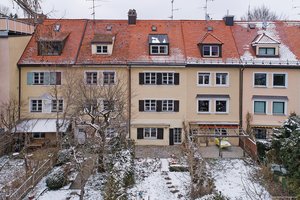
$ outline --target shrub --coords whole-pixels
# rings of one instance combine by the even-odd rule
[[[46,184],[49,189],[51,190],[55,190],[59,189],[65,185],[67,184],[67,176],[63,170],[58,170],[50,174],[46,180]]]

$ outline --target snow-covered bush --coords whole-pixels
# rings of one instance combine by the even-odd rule
[[[59,189],[65,185],[67,184],[67,174],[61,169],[58,170],[53,172],[47,177],[46,182],[47,187],[51,190],[55,190]]]
[[[70,161],[71,160],[72,152],[70,149],[62,149],[64,150],[60,150],[58,153],[57,158],[57,165],[62,165]]]

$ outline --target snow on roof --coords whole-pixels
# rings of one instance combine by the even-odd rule
[[[33,132],[44,132],[42,133],[56,132],[56,119],[31,119],[23,121],[17,125],[16,130],[17,131],[13,130],[12,132],[20,133]],[[65,123],[62,126],[59,131],[62,132],[66,132],[67,129],[70,123],[70,121],[68,120],[63,121],[62,119],[59,119],[59,124]]]
[[[259,44],[280,44],[280,42],[267,35],[268,34],[265,33],[257,35],[257,37],[253,40],[252,44],[254,45]]]

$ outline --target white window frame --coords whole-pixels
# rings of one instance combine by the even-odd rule
[[[229,86],[229,73],[227,72],[216,72],[215,75],[215,85],[221,87],[225,87]],[[222,83],[222,79],[221,77],[221,82],[219,85],[217,82],[217,74],[226,74],[226,80],[225,78],[226,83],[224,83],[226,84]]]
[[[280,73],[282,72],[276,72],[272,73],[272,87],[275,88],[287,88],[288,86],[288,74],[284,72]],[[284,86],[280,86],[274,85],[274,75],[285,75],[285,85]]]
[[[168,55],[168,45],[158,44],[151,44],[150,47],[150,55]],[[158,52],[157,53],[153,52],[153,47],[157,47],[158,48]],[[160,48],[164,48],[165,50],[165,52],[160,51],[163,50]]]
[[[182,128],[173,128],[173,138],[174,144],[181,144],[182,142]]]
[[[114,85],[116,82],[116,72],[114,71],[103,71],[102,73],[103,81],[103,85]],[[108,76],[107,79],[108,82],[106,84],[105,81],[106,80],[105,76]],[[113,73],[113,76],[110,75]]]
[[[162,112],[174,112],[174,100],[167,99],[163,99],[165,100],[162,100]]]
[[[258,56],[267,57],[271,57],[279,55],[277,54],[276,53],[276,47],[264,47],[266,46],[262,47],[258,46]],[[260,49],[267,49],[265,50],[270,49],[274,49],[274,54],[260,54]]]
[[[214,98],[214,109],[215,107],[214,112],[217,114],[228,114],[229,112],[229,99],[221,98],[220,99],[216,98],[215,100]],[[226,101],[226,111],[224,112],[218,112],[216,108],[217,106],[217,101]]]
[[[156,128],[143,128],[143,133],[144,139],[157,139],[158,133],[158,129]],[[146,130],[149,130],[149,137],[146,137]],[[151,134],[153,130],[153,133],[155,130],[155,135],[156,133],[155,137],[151,135],[153,134]]]
[[[212,73],[210,72],[197,72],[197,85],[200,86],[211,86],[211,81]],[[199,83],[200,80],[200,74],[204,74],[202,75],[201,76],[203,77],[207,75],[208,74],[209,78],[208,76],[209,83],[207,84],[206,85],[204,80],[204,83]]]
[[[202,48],[202,53],[203,57],[220,57],[220,46],[218,45],[203,45]],[[218,54],[216,55],[212,55],[212,49],[213,47],[217,47],[218,49]],[[209,53],[210,51],[209,55],[204,55],[204,49],[205,47],[209,47]]]
[[[212,100],[208,98],[198,98],[197,101],[197,113],[201,113],[206,114],[207,113],[211,113],[211,104]],[[199,101],[208,101],[209,103],[208,107],[208,111],[199,111]]]
[[[108,50],[108,45],[96,45],[96,54],[108,54],[109,48]],[[104,47],[106,47],[106,51],[104,51]],[[99,50],[101,51],[98,51]]]
[[[253,102],[253,114],[256,115],[268,115],[269,114],[268,109],[268,102],[269,104],[268,100],[264,99],[254,99]],[[256,101],[265,102],[265,113],[255,113],[255,103]]]
[[[271,103],[271,111],[272,115],[277,116],[283,116],[287,115],[287,101],[285,100],[272,100]],[[274,102],[283,103],[284,103],[284,113],[280,114],[275,114],[273,111],[273,104]]]
[[[97,85],[98,84],[99,76],[98,71],[85,71],[85,84],[88,85]],[[93,74],[91,78],[91,83],[88,83],[88,74]],[[96,83],[93,83],[95,79],[94,78],[94,73],[96,73]]]
[[[147,85],[156,85],[157,83],[157,72],[143,72],[144,74],[144,84]]]
[[[145,100],[144,101],[144,111],[147,112],[156,112],[157,109],[156,105],[157,101],[156,103],[157,100],[151,99],[147,99]],[[147,105],[148,104],[150,105]],[[155,109],[152,109],[153,108]]]
[[[267,88],[269,84],[268,81],[268,73],[266,72],[253,72],[253,87],[260,88]],[[255,74],[266,74],[266,85],[255,85]]]
[[[43,111],[43,100],[41,99],[30,99],[30,112],[33,113],[42,113]],[[41,101],[41,110],[38,110],[38,102],[35,104],[37,104],[36,107],[37,107],[34,111],[33,108],[33,101]]]
[[[45,83],[45,72],[35,72],[37,71],[31,73],[33,73],[33,85],[44,85]],[[35,77],[37,74],[37,82],[35,82],[36,78],[35,80],[36,77]]]
[[[52,99],[51,102],[51,112],[63,112],[64,108],[64,103],[63,99]],[[58,101],[58,106],[57,103],[54,102],[57,101]],[[57,109],[58,107],[58,111]],[[61,108],[63,109],[60,109]]]
[[[32,138],[37,139],[45,139],[45,133],[43,132],[33,132],[32,134]],[[35,134],[39,135],[37,136],[39,137],[35,137]]]
[[[162,74],[162,85],[174,85],[175,79],[175,77],[174,72],[161,72]]]

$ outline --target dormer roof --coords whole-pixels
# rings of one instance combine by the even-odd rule
[[[112,44],[115,36],[110,34],[95,34],[94,37],[91,42],[92,43]]]
[[[59,32],[49,35],[41,35],[38,37],[38,41],[63,41],[68,37],[70,33],[68,32]]]
[[[278,44],[279,46],[280,42],[279,41],[271,37],[264,33],[262,34],[257,35],[253,41],[252,42],[252,46],[255,46],[261,44]]]
[[[149,44],[168,44],[169,42],[168,35],[166,34],[150,34],[148,37]]]
[[[223,44],[223,42],[215,36],[212,34],[208,32],[201,38],[201,39],[199,43],[200,44],[221,44],[219,45]]]

